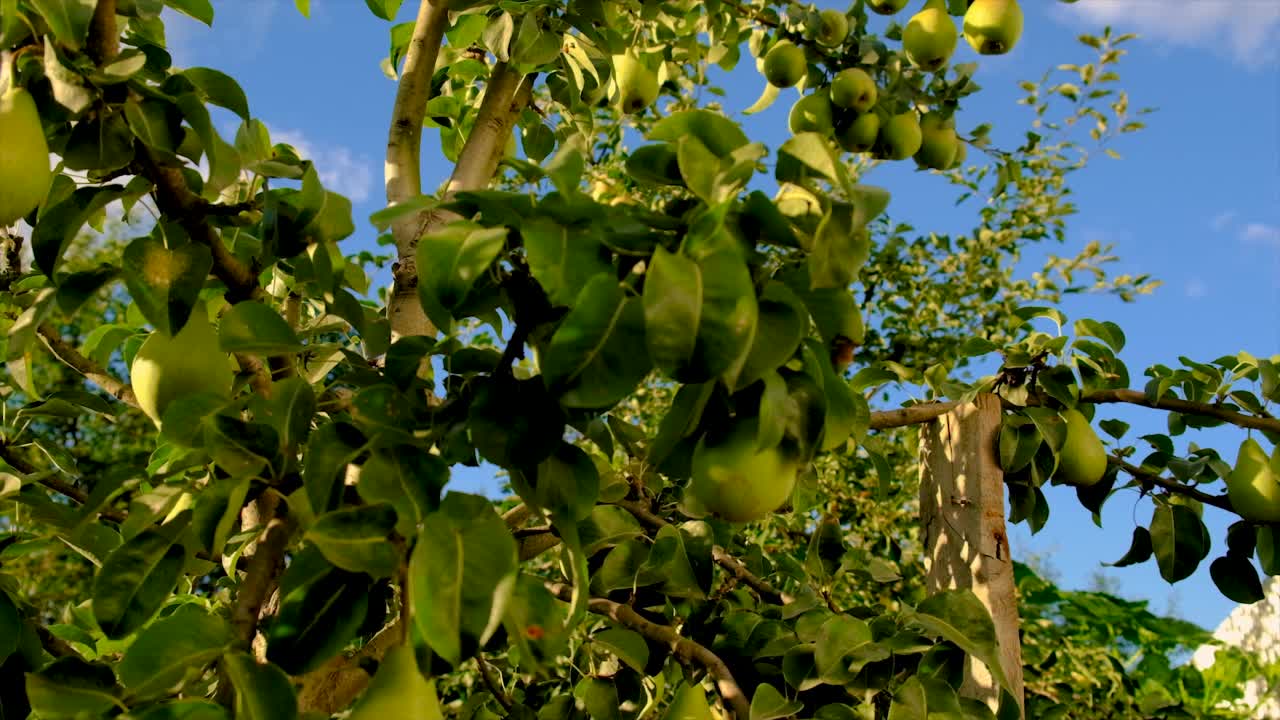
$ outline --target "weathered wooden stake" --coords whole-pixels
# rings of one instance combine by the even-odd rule
[[[986,606],[994,619],[1002,666],[1022,705],[1023,683],[1019,629],[1013,569],[1006,532],[1003,474],[997,456],[1002,404],[995,395],[984,394],[921,427],[921,518],[924,534],[927,587],[930,594],[952,589],[971,589]],[[968,662],[961,695],[979,700],[996,710],[1001,691],[985,664]]]

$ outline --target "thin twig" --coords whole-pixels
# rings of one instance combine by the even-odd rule
[[[504,710],[509,713],[512,709],[512,700],[501,686],[500,677],[495,679],[496,672],[483,657],[481,653],[477,652],[476,656],[476,663],[482,679],[487,688]]]
[[[1174,493],[1194,499],[1206,505],[1210,505],[1231,512],[1236,512],[1228,496],[1224,495],[1212,495],[1176,481],[1167,479],[1157,474],[1145,470],[1114,456],[1108,456],[1109,464],[1116,466],[1128,473],[1146,485],[1153,485]]]
[[[139,407],[135,394],[130,386],[114,376],[97,363],[85,356],[62,338],[56,328],[49,324],[43,323],[37,327],[37,332],[54,356],[81,375],[124,403],[135,408]]]
[[[716,683],[717,689],[724,703],[738,720],[747,720],[750,716],[750,703],[728,666],[719,656],[704,646],[688,638],[681,636],[675,628],[653,622],[643,617],[631,607],[603,598],[591,598],[588,602],[588,611],[607,617],[622,626],[638,633],[646,638],[666,645],[680,662],[697,664],[707,670]],[[573,598],[573,587],[563,583],[549,582],[545,585],[555,595],[568,603]]]
[[[1144,392],[1128,389],[1090,391],[1083,394],[1080,400],[1091,403],[1127,403],[1155,409],[1168,410],[1186,414],[1217,419],[1244,428],[1280,433],[1280,419],[1262,417],[1241,413],[1213,404],[1194,402],[1182,399],[1166,397],[1153,401]]]
[[[83,506],[88,502],[88,493],[78,487],[74,483],[55,476],[51,476],[38,480],[39,484],[72,500]],[[10,445],[0,444],[0,460],[21,473],[28,475],[34,475],[41,472],[38,468],[21,456],[15,453]],[[122,523],[129,517],[126,512],[110,508],[97,509],[98,515],[113,522]]]

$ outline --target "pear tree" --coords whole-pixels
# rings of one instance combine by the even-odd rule
[[[362,219],[299,150],[274,138],[235,79],[213,67],[177,67],[165,37],[165,10],[210,24],[243,8],[201,0],[0,0],[0,300],[5,360],[0,435],[0,710],[4,718],[643,718],[1184,717],[1229,712],[1211,691],[1256,668],[1237,655],[1233,671],[1174,667],[1171,658],[1205,636],[1110,597],[1061,592],[1023,565],[1015,568],[1023,615],[1022,665],[1008,663],[991,609],[969,588],[929,588],[919,514],[922,430],[978,402],[998,408],[999,425],[985,452],[996,459],[1011,521],[1039,530],[1050,516],[1049,486],[1068,485],[1091,514],[1121,491],[1137,491],[1152,519],[1136,516],[1132,546],[1110,558],[1118,567],[1153,561],[1170,583],[1188,578],[1205,561],[1224,596],[1256,603],[1280,556],[1280,359],[1241,354],[1152,365],[1139,381],[1121,359],[1126,335],[1114,322],[1064,316],[1063,297],[1086,290],[1130,302],[1155,287],[1151,277],[1109,274],[1110,249],[1095,244],[1026,278],[1017,267],[1025,249],[1066,238],[1072,184],[1104,143],[1142,128],[1117,73],[1131,35],[1083,35],[1081,56],[1020,87],[1036,121],[1008,132],[960,113],[980,89],[983,62],[957,62],[959,35],[982,57],[1017,47],[1025,20],[1017,0],[860,0],[844,8],[765,0],[506,2],[491,0],[367,0],[391,39],[382,67],[397,93],[387,109],[386,207]],[[892,189],[869,184],[879,164],[909,162],[972,216],[970,233],[915,227],[893,213]],[[790,135],[775,147],[751,139],[746,119],[784,98]],[[456,490],[449,479],[462,468],[490,468],[509,492],[500,500]],[[1112,408],[1131,405],[1167,416],[1168,433],[1131,438]],[[752,106],[738,110],[719,80],[744,69],[761,90]],[[1240,452],[1179,442],[1190,430],[1235,428]],[[56,598],[41,558],[55,554],[68,572]],[[447,166],[423,173],[422,143],[438,142]],[[1235,517],[1224,538],[1210,538],[1203,512]],[[992,686],[976,693],[964,674],[976,664],[989,670]],[[211,106],[236,116],[234,136],[213,124]],[[356,231],[379,233],[379,251],[355,248]],[[1070,129],[1096,119],[1091,144]],[[1136,641],[1151,662],[1125,665]],[[1099,612],[1117,633],[1098,636]]]

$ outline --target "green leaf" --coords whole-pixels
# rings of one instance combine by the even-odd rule
[[[0,589],[0,666],[18,647],[19,634],[22,628],[22,619],[17,607],[10,596],[2,589]]]
[[[492,376],[484,380],[476,380],[475,391],[467,416],[471,443],[485,460],[504,468],[525,467],[539,463],[551,454],[557,446],[564,433],[564,416],[556,399],[539,377],[525,380]]]
[[[165,0],[165,4],[174,9],[207,25],[212,25],[214,17],[214,10],[210,0]]]
[[[1144,527],[1135,527],[1130,547],[1124,556],[1114,563],[1102,563],[1106,565],[1117,567],[1124,567],[1145,562],[1151,558],[1153,551],[1151,533]]]
[[[310,15],[310,0],[295,0],[295,6],[301,15],[309,19]]]
[[[221,706],[206,700],[184,699],[153,706],[136,715],[137,720],[232,720],[227,710]]]
[[[611,266],[604,253],[604,249],[590,227],[568,227],[546,217],[537,217],[524,222],[519,228],[523,240],[530,271],[554,305],[571,306],[581,290],[594,276],[611,271]]]
[[[116,639],[125,637],[144,625],[157,613],[175,587],[182,572],[186,553],[180,545],[175,545],[171,530],[166,527],[159,530],[146,530],[111,552],[95,577],[92,590],[92,607],[95,620],[108,638]]]
[[[63,163],[66,168],[76,170],[90,170],[104,172],[121,169],[134,159],[133,134],[125,115],[121,112],[107,116],[82,121],[73,128],[63,153]]]
[[[820,677],[826,682],[839,685],[846,683],[853,679],[853,674],[849,670],[850,659],[853,653],[861,647],[873,641],[873,634],[866,621],[846,615],[838,615],[826,621],[823,625],[815,647],[815,665]]]
[[[250,120],[248,102],[244,92],[233,78],[217,70],[201,67],[193,67],[182,71],[181,75],[194,85],[207,102],[231,110],[246,122]]]
[[[90,217],[112,202],[124,196],[125,190],[121,185],[112,185],[79,188],[64,200],[44,210],[32,234],[32,249],[35,266],[52,279],[66,249],[81,230]]]
[[[561,442],[551,455],[530,472],[516,470],[511,473],[512,485],[522,499],[532,507],[547,510],[554,516],[580,521],[589,516],[598,499],[600,483],[599,472],[590,456],[577,446]]]
[[[694,109],[675,113],[656,122],[648,133],[648,139],[657,141],[676,142],[689,138],[696,139],[708,150],[720,159],[727,157],[736,150],[748,144],[749,140],[738,124],[722,114],[704,109]]]
[[[132,298],[145,318],[158,330],[170,336],[176,335],[186,323],[198,299],[199,293],[212,267],[212,256],[208,247],[190,241],[174,249],[166,248],[162,242],[152,237],[139,237],[126,247],[123,256],[126,285]]]
[[[419,242],[417,253],[417,266],[419,270],[419,295],[428,316],[438,327],[447,328],[458,309],[462,307],[473,286],[503,249],[509,231],[504,227],[487,228],[468,221],[461,221],[453,223],[423,237]]]
[[[301,351],[303,347],[296,334],[286,321],[273,309],[262,303],[253,301],[243,301],[233,306],[219,321],[219,345],[224,352],[270,355],[285,354]]]
[[[776,175],[779,182],[802,182],[809,175],[814,173],[833,184],[841,186],[849,186],[847,171],[842,164],[836,151],[830,140],[817,132],[806,132],[791,137],[778,148],[778,161]]]
[[[1225,597],[1237,603],[1246,604],[1257,603],[1265,598],[1263,587],[1252,562],[1247,558],[1229,555],[1215,559],[1210,565],[1210,573],[1212,580]]]
[[[410,562],[410,583],[415,622],[423,637],[436,653],[456,667],[485,643],[497,628],[497,622],[514,586],[518,568],[516,546],[502,519],[486,497],[450,492],[442,502],[439,510],[426,518]]]
[[[246,652],[234,652],[223,655],[222,665],[236,690],[235,715],[236,720],[294,720],[298,717],[296,694],[287,674],[277,666],[270,664],[259,664]]]
[[[757,330],[749,353],[737,381],[735,389],[741,389],[772,373],[793,357],[808,329],[808,320],[802,300],[782,282],[771,281],[765,288],[758,302]]]
[[[1256,552],[1262,571],[1271,576],[1280,575],[1280,524],[1261,525],[1257,530],[1256,543]]]
[[[571,309],[550,340],[542,360],[543,373],[549,389],[558,395],[566,407],[601,409],[610,407],[628,395],[643,379],[652,367],[648,354],[643,351],[645,334],[644,313],[639,298],[629,297],[619,283],[608,274],[601,274],[592,279],[581,291]]]
[[[644,673],[649,659],[649,648],[644,638],[634,631],[618,628],[608,628],[591,636],[591,640],[616,656],[622,662],[637,672]]]
[[[326,513],[318,517],[306,535],[335,566],[351,572],[364,572],[376,578],[389,577],[395,574],[399,566],[398,552],[388,539],[396,524],[396,514],[392,506],[385,504],[348,507]]]
[[[762,683],[756,687],[750,706],[750,720],[776,720],[794,716],[804,709],[803,703],[787,700],[773,685]]]
[[[389,21],[394,20],[401,6],[402,0],[365,0],[366,4],[373,14],[381,19]]]
[[[643,302],[646,331],[645,339],[650,356],[657,367],[671,374],[678,372],[691,361],[696,347],[696,331],[700,324],[703,307],[703,290],[701,273],[696,262],[685,256],[671,253],[659,246],[651,257],[646,274]]]
[[[440,492],[449,479],[449,466],[438,457],[410,445],[404,445],[376,450],[361,466],[357,488],[362,499],[371,504],[387,503],[396,509],[398,533],[411,538],[417,533],[419,525],[438,502]]]
[[[193,534],[200,542],[202,547],[212,556],[218,556],[222,554],[227,541],[236,525],[250,486],[250,479],[225,478],[211,481],[196,495],[191,524]]]
[[[95,6],[95,0],[28,0],[53,33],[59,42],[73,49],[80,49],[86,37]]]
[[[928,598],[919,605],[914,618],[929,632],[953,643],[969,655],[983,662],[1002,687],[1012,692],[1010,684],[1000,662],[994,623],[987,609],[971,590],[943,591]]]
[[[111,669],[102,665],[88,663],[77,656],[59,658],[38,671],[26,675],[26,694],[32,710],[39,716],[45,718],[78,718],[84,716],[99,717],[122,705],[117,698],[117,684]]]
[[[1191,508],[1181,505],[1157,504],[1150,527],[1151,541],[1161,575],[1167,582],[1174,583],[1189,577],[1208,554],[1210,545],[1208,532],[1199,516]]]
[[[356,635],[368,614],[370,583],[367,576],[329,568],[318,578],[295,587],[282,584],[279,610],[266,629],[267,659],[291,675],[301,675],[316,669],[340,652]]]
[[[186,93],[176,97],[176,103],[190,126],[199,139],[208,163],[209,173],[203,189],[203,195],[208,199],[215,199],[221,191],[237,181],[241,169],[239,153],[235,148],[224,141],[215,130],[208,111],[202,99],[193,93]]]
[[[208,613],[195,604],[182,605],[170,615],[153,623],[140,633],[125,653],[118,668],[120,680],[134,698],[146,698],[168,693],[179,689],[191,671],[197,671],[217,659],[231,642],[230,628],[221,617]]]
[[[304,459],[303,481],[311,507],[317,512],[322,513],[334,508],[339,504],[341,488],[347,465],[361,454],[366,446],[367,440],[354,425],[338,421],[319,426],[312,434]]]

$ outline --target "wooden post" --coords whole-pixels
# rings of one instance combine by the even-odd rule
[[[993,619],[1003,668],[1014,688],[1020,707],[1023,701],[1023,678],[1013,568],[1006,532],[1003,474],[998,461],[998,441],[1001,422],[1001,404],[998,396],[983,394],[922,427],[920,493],[927,587],[930,594],[953,589],[971,589],[986,606]],[[985,664],[969,661],[960,694],[983,702],[994,710],[998,705],[1001,691]]]

